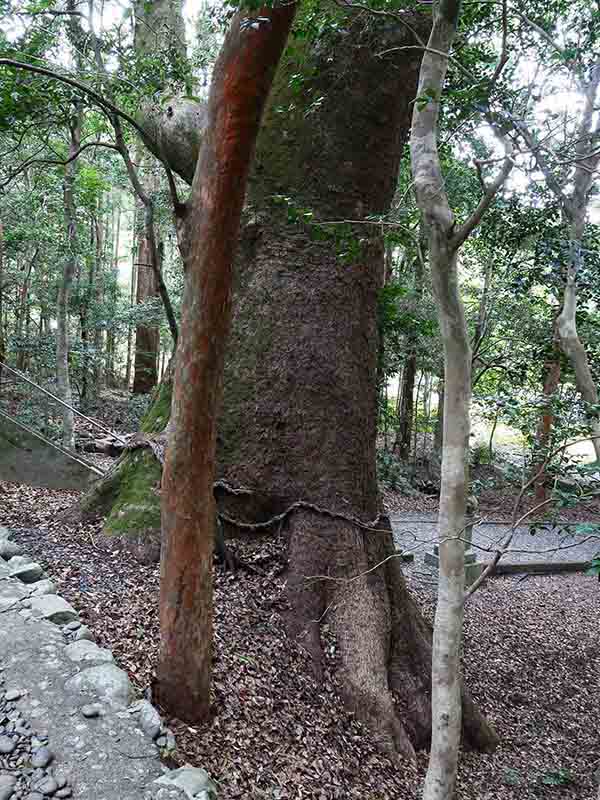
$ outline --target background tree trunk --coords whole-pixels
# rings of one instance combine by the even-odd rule
[[[4,229],[3,224],[0,220],[0,362],[6,362],[4,328]],[[2,391],[2,366],[0,363],[0,395]]]
[[[155,57],[157,52],[164,53],[172,84],[168,88],[185,83],[188,70],[186,56],[185,30],[182,11],[182,0],[155,0],[151,2],[135,0],[134,6],[135,14],[134,45],[137,54],[140,58]],[[160,337],[158,326],[138,323],[136,329],[133,393],[147,393],[157,384]],[[146,219],[147,203],[143,209],[138,202],[138,223],[140,227],[138,246],[136,299],[138,304],[159,295],[159,287],[156,272],[160,267],[155,260],[155,249],[159,245],[151,241]],[[151,172],[142,182],[147,202],[153,204],[152,196],[156,190],[156,181]],[[137,163],[145,161],[148,169],[152,160],[142,149]],[[191,94],[190,86],[186,94]]]
[[[537,429],[535,446],[536,450],[536,457],[532,470],[532,476],[538,475],[535,481],[535,492],[536,500],[541,501],[546,500],[546,472],[543,468],[548,454],[548,447],[550,443],[554,418],[552,411],[552,401],[560,383],[561,373],[561,366],[560,357],[554,342],[551,356],[545,361],[544,368],[543,393],[545,404]]]
[[[569,360],[574,371],[577,387],[586,403],[597,408],[600,403],[598,390],[590,368],[585,348],[578,335],[576,322],[577,302],[577,290],[576,281],[577,267],[572,265],[569,269],[564,295],[563,309],[557,320],[557,328],[561,348]],[[592,441],[597,463],[600,464],[600,422],[598,410],[592,410],[587,413],[593,437]],[[581,249],[581,237],[577,246]]]
[[[65,403],[72,404],[70,376],[68,359],[69,353],[69,305],[70,291],[77,266],[77,239],[76,212],[73,194],[77,163],[76,157],[66,165],[64,181],[64,209],[67,232],[67,251],[65,258],[62,281],[59,289],[57,303],[57,393]],[[62,442],[65,447],[75,449],[74,433],[74,413],[68,408],[62,407],[63,427]],[[77,108],[70,123],[70,136],[69,159],[80,149],[81,127],[81,111]]]

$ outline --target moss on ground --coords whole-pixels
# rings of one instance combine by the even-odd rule
[[[160,497],[159,488],[162,470],[161,466],[149,449],[138,449],[127,455],[120,469],[119,489],[113,506],[104,526],[104,532],[110,535],[137,536],[143,532],[160,530]]]
[[[140,428],[143,433],[149,434],[162,432],[165,428],[170,418],[172,387],[172,381],[163,381],[158,387],[156,391],[156,395],[150,407],[142,420]]]

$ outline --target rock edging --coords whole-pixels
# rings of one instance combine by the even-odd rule
[[[75,609],[61,595],[39,565],[26,557],[7,529],[0,526],[0,800],[41,800],[66,798],[100,800],[216,800],[217,787],[205,770],[188,765],[172,771],[160,763],[160,753],[167,754],[175,750],[175,738],[148,700],[137,700],[127,674],[115,664],[112,652],[97,645],[90,630],[82,624]]]

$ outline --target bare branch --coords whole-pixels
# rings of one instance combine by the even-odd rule
[[[485,187],[484,193],[477,207],[466,221],[456,232],[452,237],[451,242],[454,249],[458,249],[466,240],[472,232],[479,224],[498,192],[504,184],[514,165],[512,154],[512,147],[507,137],[503,136],[503,142],[506,154],[501,169],[493,182]]]

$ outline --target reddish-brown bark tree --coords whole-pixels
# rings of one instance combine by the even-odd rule
[[[261,9],[251,16],[239,11],[233,19],[214,71],[208,107],[208,129],[194,178],[186,220],[186,281],[173,396],[174,430],[166,458],[162,486],[162,517],[163,537],[160,608],[161,644],[158,678],[159,701],[173,714],[188,721],[205,718],[209,710],[212,648],[212,563],[215,515],[213,493],[217,418],[221,401],[225,347],[230,325],[234,257],[249,168],[265,102],[295,13],[295,3],[278,7]]]

